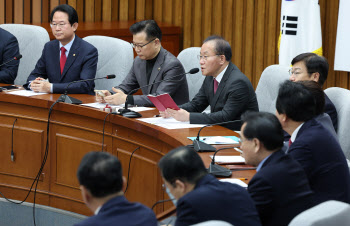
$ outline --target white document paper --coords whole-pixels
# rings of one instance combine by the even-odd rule
[[[239,142],[234,141],[234,140],[227,137],[219,136],[211,136],[213,137],[208,137],[205,139],[205,143],[212,144],[238,144]]]
[[[80,105],[84,106],[100,109],[100,108],[104,108],[106,105],[106,103],[100,103],[97,102],[93,103],[82,104]],[[149,110],[151,110],[154,108],[146,107],[129,107],[129,109],[134,111],[137,112]],[[107,104],[113,108],[114,108],[115,106],[116,110],[123,108],[124,108],[125,104],[117,105],[109,104]]]
[[[241,180],[239,179],[228,178],[226,179],[220,179],[221,182],[227,182],[239,185],[245,188],[246,188],[249,186]]]
[[[166,118],[158,117],[154,117],[152,118],[144,118],[138,119],[138,120],[155,125],[168,129],[174,129],[191,128],[195,128],[202,127],[205,125],[199,124],[191,124],[188,122],[182,122],[178,121],[173,118]]]
[[[9,91],[5,93],[10,94],[22,96],[26,96],[26,97],[39,95],[48,94],[48,93],[43,92],[39,92],[39,93],[29,90],[19,90],[15,91]]]
[[[245,159],[241,156],[217,156],[216,154],[215,158],[215,162],[218,163],[245,163]],[[213,158],[212,154],[210,157],[211,158]]]

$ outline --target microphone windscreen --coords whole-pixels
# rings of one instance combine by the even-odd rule
[[[106,79],[113,79],[117,76],[113,74],[112,75],[108,75],[107,74]]]
[[[199,72],[199,68],[194,68],[189,71],[190,74],[194,74]]]
[[[14,57],[16,61],[17,60],[18,60],[22,58],[22,55],[20,54]]]

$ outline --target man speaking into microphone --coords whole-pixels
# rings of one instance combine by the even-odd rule
[[[209,36],[204,42],[201,48],[199,58],[202,74],[206,77],[199,91],[191,101],[180,106],[180,110],[167,109],[166,111],[160,112],[162,117],[172,117],[179,121],[188,121],[192,124],[210,124],[238,120],[243,113],[247,111],[258,111],[258,105],[255,92],[249,79],[231,62],[232,52],[231,48],[228,42],[219,36]],[[240,130],[240,125],[235,126],[228,124],[226,127],[236,130]],[[210,105],[211,113],[201,113]]]
[[[52,32],[56,39],[45,44],[41,57],[38,61],[34,69],[29,76],[25,85],[24,83],[24,88],[32,90],[36,92],[59,93],[64,93],[67,86],[70,82],[95,78],[97,67],[98,57],[98,53],[96,48],[87,42],[78,37],[75,33],[78,27],[78,15],[75,9],[69,5],[63,4],[65,5],[60,5],[53,9],[50,16],[50,24]],[[75,93],[94,94],[94,81],[85,81],[70,85],[67,91],[70,94]]]
[[[15,79],[16,79],[18,70],[19,62],[18,60],[14,60],[10,61],[12,59],[16,56],[19,55],[19,49],[18,42],[15,36],[14,36],[10,33],[4,29],[0,28],[0,65],[2,65],[0,68],[0,83],[2,83],[13,84]]]
[[[131,44],[137,54],[130,71],[126,77],[119,86],[113,88],[113,94],[106,90],[102,91],[106,97],[103,98],[96,93],[96,100],[99,102],[105,102],[118,105],[126,102],[131,105],[146,106],[154,106],[147,96],[148,94],[157,95],[165,93],[169,94],[177,104],[182,104],[188,102],[189,98],[188,87],[185,72],[183,67],[179,60],[161,46],[162,33],[157,23],[153,20],[146,20],[135,23],[130,27],[130,31],[133,35],[133,41]],[[138,88],[141,88],[143,95],[126,95]]]

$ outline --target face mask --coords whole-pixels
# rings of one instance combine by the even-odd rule
[[[165,186],[166,190],[166,192],[168,195],[170,199],[172,199],[173,204],[176,206],[177,202],[177,201],[174,196],[173,196],[168,188],[168,187]]]

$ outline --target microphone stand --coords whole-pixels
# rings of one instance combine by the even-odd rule
[[[231,149],[234,147],[227,147],[223,148],[216,150],[214,154],[211,162],[208,169],[208,173],[209,173],[217,177],[230,177],[232,174],[231,170],[228,169],[217,164],[215,164],[215,157],[218,152],[225,149]]]
[[[138,118],[143,116],[138,112],[128,109],[128,104],[126,99],[125,103],[125,107],[121,109],[117,110],[120,114],[121,115],[128,118]],[[140,89],[156,84],[166,81],[172,80],[174,78],[178,76],[189,74],[194,74],[198,72],[199,70],[198,68],[194,68],[189,71],[190,72],[183,73],[179,75],[173,76],[167,79],[161,80],[157,82],[155,82],[151,84],[145,85],[138,88],[134,89],[129,92],[128,92],[127,96],[131,95],[134,92]]]
[[[62,102],[72,104],[82,104],[82,101],[72,97],[68,96],[68,88],[71,84],[76,83],[95,80],[104,79],[111,79],[115,78],[115,75],[108,75],[110,76],[99,78],[95,78],[91,79],[81,80],[71,82],[66,86],[64,94],[63,94],[58,98],[57,102]],[[110,78],[108,77],[111,76]]]

